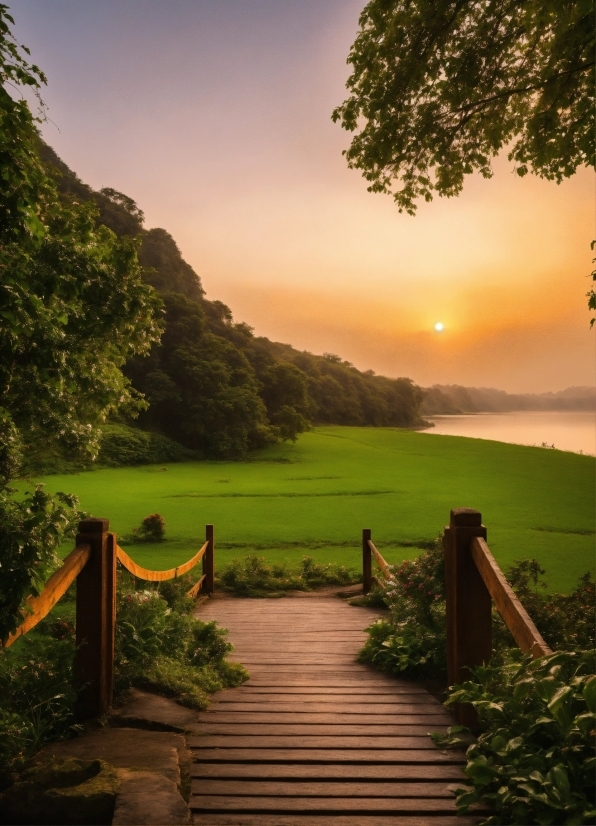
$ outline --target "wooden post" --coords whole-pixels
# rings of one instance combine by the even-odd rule
[[[101,716],[107,712],[111,704],[113,686],[115,616],[116,539],[114,535],[108,533],[109,520],[90,518],[79,523],[79,533],[76,538],[76,544],[88,544],[92,547],[90,559],[77,578],[76,615],[76,641],[75,672],[81,687],[77,709],[78,719],[85,719]]]
[[[487,532],[479,512],[469,508],[459,508],[451,511],[450,524],[446,529],[444,539],[446,587],[447,658],[449,686],[469,679],[469,668],[489,662],[492,651],[491,597],[471,555],[470,546],[472,538],[478,536],[486,539]],[[462,705],[455,709],[457,718],[463,725],[474,725],[475,713],[471,706]]]
[[[362,534],[362,549],[363,571],[363,592],[368,593],[372,587],[372,553],[369,544],[368,544],[371,539],[371,529],[363,529]]]
[[[214,524],[206,524],[206,540],[208,543],[208,547],[203,557],[203,573],[206,577],[202,591],[209,594],[214,592]]]

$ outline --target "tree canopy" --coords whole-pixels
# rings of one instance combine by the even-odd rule
[[[361,13],[359,31],[347,61],[354,68],[346,84],[351,96],[333,112],[332,119],[356,134],[345,153],[349,167],[359,169],[370,183],[369,191],[392,194],[399,209],[414,215],[417,199],[431,200],[434,193],[448,197],[461,193],[465,176],[477,170],[486,178],[492,176],[491,159],[505,148],[518,176],[532,173],[559,183],[583,165],[594,165],[593,139],[594,129],[594,14],[591,0],[371,0]]]
[[[108,227],[98,225],[95,205],[62,199],[39,154],[37,123],[24,99],[12,97],[21,85],[38,91],[45,78],[38,68],[28,63],[9,30],[12,18],[0,3],[0,248],[0,572],[3,580],[0,595],[0,639],[19,623],[23,599],[42,582],[55,549],[76,516],[74,497],[60,495],[55,500],[37,487],[33,494],[15,498],[10,482],[19,471],[24,443],[30,447],[54,441],[72,450],[97,452],[98,424],[117,409],[138,407],[140,398],[120,369],[129,357],[147,351],[159,337],[160,325],[156,317],[162,304],[155,290],[143,283],[134,238],[116,236]]]

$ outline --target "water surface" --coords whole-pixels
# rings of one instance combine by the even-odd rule
[[[448,435],[455,435],[499,441],[517,444],[554,447],[560,450],[596,454],[596,417],[593,412],[527,411],[506,413],[485,413],[466,415],[450,415],[427,417],[436,426],[424,432]]]

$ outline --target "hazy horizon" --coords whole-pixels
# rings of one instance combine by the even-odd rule
[[[364,0],[244,0],[177,0],[176,5],[154,0],[20,0],[10,3],[18,41],[27,45],[50,82],[43,92],[50,120],[42,128],[44,138],[82,179],[97,189],[109,185],[135,199],[146,216],[146,228],[162,226],[175,237],[184,257],[198,273],[209,298],[222,300],[258,334],[313,352],[334,352],[361,369],[391,376],[408,376],[420,385],[449,384],[536,393],[593,385],[595,360],[585,295],[590,285],[594,174],[586,169],[559,186],[533,177],[517,178],[505,158],[497,159],[493,179],[469,178],[460,197],[420,204],[417,217],[399,214],[390,197],[369,194],[362,176],[348,169],[341,153],[351,138],[330,120],[331,110],[345,98],[346,62]],[[443,333],[434,332],[434,323],[443,322]]]

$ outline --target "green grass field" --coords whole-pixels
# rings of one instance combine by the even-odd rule
[[[255,549],[271,560],[299,561],[303,555],[355,567],[360,565],[359,539],[362,527],[372,528],[373,538],[391,563],[414,556],[421,542],[435,538],[447,522],[451,507],[468,506],[480,510],[488,530],[488,543],[502,566],[520,557],[536,557],[547,570],[550,587],[568,591],[583,571],[594,570],[594,458],[575,454],[496,442],[391,429],[321,427],[301,436],[297,443],[278,445],[261,452],[251,462],[200,462],[103,470],[42,479],[50,491],[75,492],[88,513],[110,519],[111,529],[125,535],[147,515],[158,511],[167,522],[167,541],[158,545],[129,545],[126,550],[143,566],[163,569],[182,562],[203,542],[205,522],[216,524],[216,566]]]

